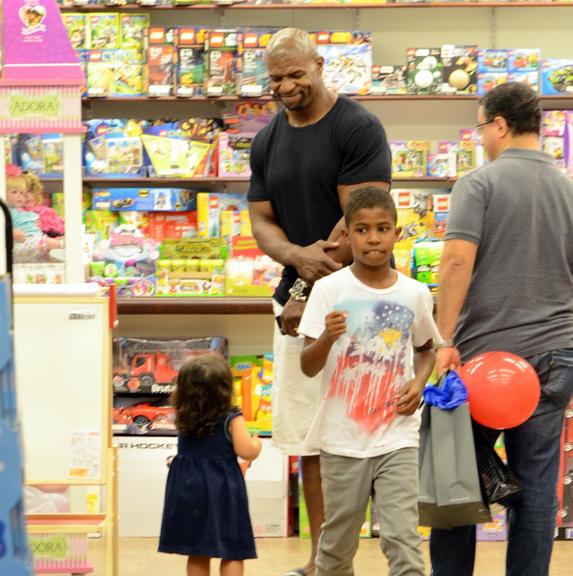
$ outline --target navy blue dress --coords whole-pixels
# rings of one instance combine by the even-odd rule
[[[178,436],[178,452],[171,464],[168,475],[159,546],[161,552],[236,560],[256,558],[256,548],[249,513],[246,486],[228,431],[230,421],[242,413],[234,411],[218,423],[213,434],[207,437]]]

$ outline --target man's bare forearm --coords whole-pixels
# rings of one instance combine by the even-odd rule
[[[258,245],[262,251],[276,261],[285,266],[296,266],[296,252],[301,247],[290,242],[282,228],[275,222],[258,217],[260,218],[252,221],[252,231]]]
[[[453,338],[456,328],[459,316],[463,307],[470,285],[473,269],[473,262],[469,262],[455,257],[449,257],[445,252],[440,265],[440,275],[438,299],[437,314],[437,322],[439,331],[442,337],[446,339]]]

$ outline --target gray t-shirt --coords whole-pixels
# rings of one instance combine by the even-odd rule
[[[445,239],[463,239],[479,245],[470,287],[457,328],[455,339],[464,360],[486,351],[501,350],[515,353],[525,358],[560,348],[573,348],[573,181],[555,168],[551,157],[539,151],[522,149],[509,149],[491,163],[461,179],[453,188],[451,209]]]

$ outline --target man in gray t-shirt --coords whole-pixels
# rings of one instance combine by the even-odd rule
[[[506,576],[547,576],[549,570],[557,506],[556,490],[559,465],[560,440],[564,412],[573,394],[573,181],[555,169],[552,158],[540,151],[539,138],[541,111],[537,95],[525,84],[507,83],[494,89],[480,100],[477,129],[481,131],[484,146],[491,162],[460,180],[454,188],[441,267],[438,313],[438,326],[444,339],[437,356],[437,366],[439,374],[480,353],[497,350],[512,352],[526,358],[538,373],[542,388],[541,400],[533,416],[524,424],[504,432],[509,466],[522,483],[522,490],[508,505],[509,526]],[[475,525],[447,531],[433,529],[430,548],[434,576],[472,576],[475,556]],[[493,443],[500,432],[477,426],[475,431],[484,433]]]

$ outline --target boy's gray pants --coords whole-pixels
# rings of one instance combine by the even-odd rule
[[[389,576],[424,576],[424,564],[420,546],[421,538],[417,530],[418,522],[418,448],[404,448],[381,456],[362,459],[338,456],[322,452],[320,456],[323,494],[325,507],[325,521],[322,528],[317,559],[317,576],[353,576],[353,559],[358,548],[360,530],[364,520],[369,498],[373,495],[380,526],[380,542],[382,550],[389,563]]]

